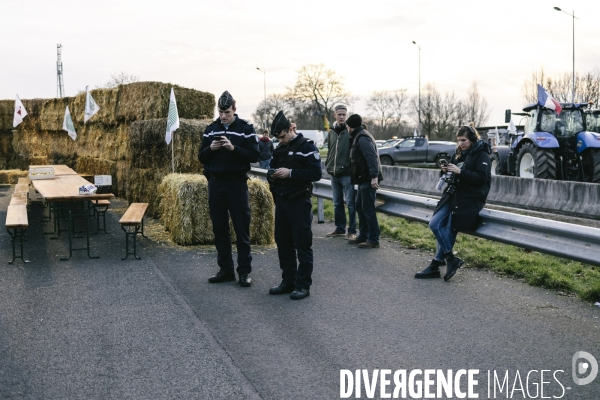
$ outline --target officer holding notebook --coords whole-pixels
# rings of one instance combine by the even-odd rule
[[[279,145],[274,151],[267,176],[275,202],[275,239],[277,246],[280,265],[282,272],[282,283],[270,289],[269,294],[276,295],[290,293],[290,299],[299,300],[309,296],[313,266],[312,235],[311,225],[312,221],[312,182],[320,180],[322,175],[320,155],[313,141],[307,139],[300,133],[296,134],[281,110],[274,119],[271,128],[271,132],[279,141]]]
[[[252,125],[241,119],[235,114],[236,102],[228,91],[224,91],[218,101],[219,118],[206,128],[199,153],[199,161],[204,164],[204,172],[208,179],[209,199],[209,209],[218,256],[217,260],[220,270],[216,275],[209,278],[209,283],[218,283],[235,280],[234,266],[229,225],[229,216],[231,218],[237,239],[237,269],[240,287],[249,287],[251,283],[250,274],[252,260],[250,242],[250,215],[249,196],[247,182],[250,163],[257,162],[259,155],[258,138]]]

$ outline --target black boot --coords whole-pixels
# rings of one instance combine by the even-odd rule
[[[440,261],[433,259],[427,268],[415,274],[415,279],[421,279],[440,278],[440,274],[439,267],[444,265],[445,263],[444,261]]]
[[[444,277],[444,281],[449,281],[455,274],[460,267],[464,264],[463,260],[459,258],[454,256],[451,251],[444,254],[447,266],[446,273]]]

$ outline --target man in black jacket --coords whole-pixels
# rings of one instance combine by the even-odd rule
[[[349,240],[349,244],[358,244],[358,248],[379,248],[379,242],[380,230],[375,209],[375,203],[376,191],[379,187],[378,183],[382,180],[381,167],[374,138],[367,130],[362,127],[362,118],[357,114],[352,114],[346,122],[350,133],[351,147],[350,155],[352,184],[358,184],[358,192],[356,200],[356,209],[359,219],[359,235],[353,240]]]
[[[274,152],[270,170],[267,176],[275,202],[275,238],[277,245],[280,264],[282,271],[282,282],[277,286],[270,289],[269,293],[273,295],[291,293],[290,298],[294,300],[299,300],[309,296],[312,282],[313,259],[311,226],[312,220],[312,210],[311,193],[312,183],[321,179],[322,173],[319,151],[311,140],[307,140],[301,133],[296,135],[281,110],[274,119],[271,129],[272,134],[278,138],[279,144]]]
[[[226,90],[218,100],[219,118],[206,128],[199,153],[199,159],[204,165],[204,172],[208,179],[209,199],[209,209],[218,257],[219,272],[208,279],[211,284],[235,280],[234,265],[232,255],[231,237],[229,227],[229,215],[231,218],[237,238],[237,256],[239,283],[242,287],[249,287],[251,283],[250,274],[252,261],[249,230],[250,224],[250,211],[247,181],[250,164],[259,160],[258,138],[252,125],[241,119],[236,114],[235,100]]]

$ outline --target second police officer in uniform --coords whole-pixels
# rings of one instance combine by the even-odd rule
[[[227,90],[218,99],[219,118],[206,128],[199,153],[199,159],[204,165],[205,174],[209,182],[209,209],[218,256],[217,259],[220,270],[216,275],[209,278],[209,283],[217,283],[235,280],[234,266],[229,225],[229,216],[231,218],[236,235],[237,257],[239,284],[243,287],[249,287],[251,283],[250,274],[252,261],[249,230],[250,224],[250,215],[249,196],[247,182],[248,178],[247,173],[250,169],[250,163],[257,162],[259,156],[258,138],[252,125],[241,119],[235,114],[236,102]]]
[[[296,300],[302,299],[309,296],[312,282],[313,260],[311,222],[312,224],[312,182],[320,180],[322,175],[320,155],[313,141],[306,139],[301,133],[297,134],[290,129],[291,124],[280,110],[272,123],[271,132],[279,141],[279,145],[274,151],[267,177],[270,184],[275,203],[275,239],[277,246],[280,265],[282,272],[282,282],[277,286],[270,289],[269,293],[273,295],[291,293],[290,298]]]

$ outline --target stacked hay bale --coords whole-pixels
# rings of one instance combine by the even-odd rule
[[[158,193],[161,199],[159,208],[162,221],[174,242],[181,245],[202,244],[214,243],[214,239],[208,206],[208,185],[205,177],[198,174],[169,174],[164,177],[158,188]],[[264,245],[273,243],[274,221],[274,203],[267,184],[257,179],[252,179],[248,182],[251,211],[250,241],[254,244]],[[230,222],[230,230],[232,234],[232,241],[235,241],[235,233]]]
[[[147,213],[155,217],[159,217],[159,198],[156,194],[159,186],[166,175],[172,172],[172,166],[171,145],[167,146],[165,137],[167,118],[155,119],[131,123],[129,134],[129,146],[131,150],[131,158],[129,164],[129,178],[127,190],[127,198],[129,202],[149,202]],[[198,159],[198,152],[201,145],[203,133],[206,128],[211,122],[210,120],[198,120],[180,119],[180,127],[174,133],[172,142],[174,157],[175,171],[179,173],[202,173],[202,166]]]
[[[130,125],[136,121],[167,117],[170,93],[172,86],[175,91],[180,118],[202,119],[212,117],[215,104],[214,95],[173,85],[156,82],[139,82],[108,89],[98,89],[90,91],[101,110],[84,125],[85,92],[76,96],[58,99],[44,99],[22,100],[29,114],[15,130],[12,126],[14,107],[14,100],[0,101],[0,168],[8,169],[12,168],[27,169],[30,164],[65,164],[82,174],[93,175],[110,173],[113,177],[113,189],[117,195],[126,195],[131,155],[129,136]],[[73,141],[62,129],[65,109],[68,104],[77,133],[77,140]]]
[[[28,171],[16,170],[0,170],[0,184],[15,184],[18,182],[18,178],[23,177],[27,177],[28,175]]]

